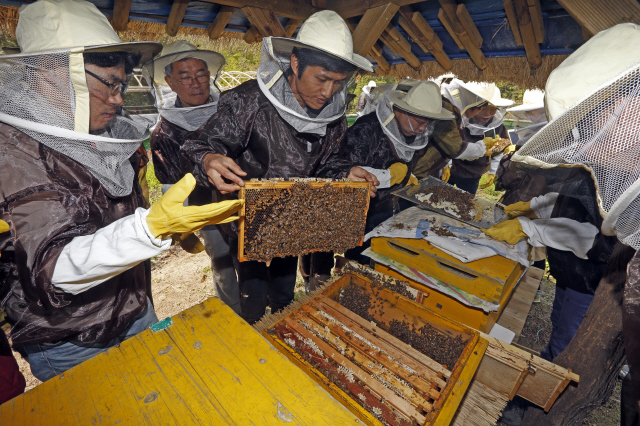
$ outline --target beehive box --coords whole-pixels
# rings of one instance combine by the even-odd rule
[[[319,251],[342,253],[348,249],[362,244],[369,201],[370,182],[358,182],[347,180],[296,179],[288,181],[274,179],[270,180],[253,180],[245,183],[239,194],[239,198],[246,201],[240,213],[238,255],[240,261],[254,260],[268,263],[275,257],[297,256]]]
[[[368,425],[448,425],[452,418],[480,362],[487,344],[476,331],[427,311],[420,305],[359,274],[349,272],[263,330],[263,334],[271,343],[305,371]]]
[[[497,255],[471,262],[464,263],[454,257],[435,247],[425,240],[421,239],[396,239],[384,237],[382,238],[372,238],[371,249],[375,252],[415,269],[452,286],[463,290],[493,304],[499,304],[506,294],[511,292],[515,284],[524,273],[526,268],[518,262]]]

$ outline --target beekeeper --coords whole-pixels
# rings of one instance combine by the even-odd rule
[[[488,171],[489,175],[488,187],[492,184],[503,153],[493,153],[489,150],[499,138],[508,139],[508,133],[503,121],[506,107],[513,105],[513,101],[501,97],[500,91],[495,84],[479,83],[466,83],[454,78],[450,83],[442,86],[442,94],[455,108],[459,118],[457,122],[462,140],[470,145],[444,169],[442,179],[474,195],[478,188],[481,176]]]
[[[199,128],[216,112],[220,94],[216,81],[220,71],[225,63],[224,57],[218,52],[207,50],[201,50],[187,41],[179,40],[164,47],[160,55],[143,66],[143,73],[148,81],[152,82],[152,91],[159,114],[159,120],[150,138],[150,144],[156,177],[163,185],[163,193],[184,176],[185,172],[180,163],[179,151],[187,134]],[[211,259],[211,268],[213,281],[218,297],[239,314],[240,304],[238,285],[229,246],[222,237],[222,232],[217,225],[210,225],[200,230],[199,234],[204,239],[204,247],[193,233],[181,236],[180,244],[186,250],[192,253],[206,250]],[[197,185],[188,198],[188,205],[203,205],[213,202],[213,193],[209,187]]]
[[[636,249],[640,248],[640,143],[640,115],[640,66],[639,58],[640,26],[633,24],[621,24],[599,33],[583,45],[551,73],[546,85],[545,104],[550,122],[513,155],[512,167],[544,175],[547,186],[554,192],[526,203],[518,203],[508,206],[505,211],[537,217],[532,219],[522,216],[497,225],[487,231],[490,236],[510,242],[524,238],[533,246],[546,246],[550,272],[556,279],[556,294],[551,317],[553,329],[549,345],[542,353],[543,358],[552,359],[564,349],[575,333],[585,314],[606,267],[616,239]],[[600,59],[595,64],[592,59],[596,53]]]
[[[192,232],[210,223],[235,219],[231,216],[242,204],[234,201],[200,207],[184,207],[183,202],[196,184],[189,174],[149,209],[141,208],[143,202],[132,157],[149,131],[121,113],[127,82],[135,66],[150,59],[160,51],[161,44],[149,42],[122,43],[102,13],[91,3],[79,0],[40,0],[21,8],[16,33],[21,54],[0,56],[0,150],[0,215],[10,226],[10,233],[0,235],[3,277],[0,297],[12,327],[11,338],[14,346],[27,360],[35,377],[45,381],[142,331],[157,320],[150,298],[150,263],[146,260],[170,247],[172,234]]]
[[[353,53],[351,33],[343,19],[333,11],[322,11],[314,14],[301,26],[296,39],[269,37],[264,38],[257,78],[226,92],[221,96],[217,113],[183,145],[181,155],[193,163],[193,172],[200,185],[210,185],[221,194],[232,194],[244,185],[243,179],[258,178],[281,178],[317,176],[331,154],[339,149],[347,135],[346,110],[349,84],[358,69],[372,72],[370,61]],[[242,318],[253,324],[264,315],[267,305],[274,313],[293,301],[297,260],[293,257],[273,259],[270,266],[260,262],[239,262],[234,258],[240,290]],[[347,176],[368,180],[378,185],[376,178],[362,168],[352,167]],[[237,229],[226,228],[232,251],[237,250]]]
[[[376,83],[373,79],[368,84],[364,86],[356,104],[356,110],[359,117],[367,114],[374,110],[372,103],[375,93],[376,87]]]
[[[510,138],[513,143],[503,156],[496,172],[495,189],[501,191],[505,191],[499,202],[506,204],[512,204],[519,201],[529,201],[534,197],[545,194],[548,190],[545,183],[544,176],[539,174],[533,174],[510,169],[512,154],[548,123],[544,106],[544,92],[540,90],[525,90],[523,97],[523,104],[505,110],[516,118],[516,129],[509,131]]]
[[[454,120],[454,114],[444,108],[438,85],[430,81],[415,81],[408,91],[388,90],[377,105],[376,111],[360,118],[350,127],[347,142],[340,153],[330,158],[327,169],[332,177],[340,176],[341,162],[345,163],[344,167],[354,164],[358,164],[376,176],[380,183],[376,197],[370,203],[367,219],[365,233],[371,231],[378,225],[400,211],[399,198],[391,194],[392,191],[410,183],[417,183],[417,178],[411,174],[419,152],[423,157],[426,150],[433,163],[440,161],[440,168],[447,158],[441,155],[446,151],[454,151],[461,146],[438,148],[444,142],[440,136],[436,142],[435,137],[452,130],[457,133]],[[369,264],[369,259],[361,254],[371,243],[367,242],[361,246],[348,250],[345,256],[364,264]]]

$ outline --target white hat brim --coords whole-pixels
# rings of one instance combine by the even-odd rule
[[[538,109],[543,109],[544,107],[544,103],[540,102],[542,103],[530,104],[525,104],[510,108],[507,109],[508,112],[519,112],[530,111]]]
[[[223,55],[217,52],[208,50],[188,50],[186,51],[176,52],[161,56],[159,56],[144,64],[145,67],[150,67],[153,63],[154,77],[156,84],[167,85],[166,81],[164,79],[164,70],[168,65],[181,59],[192,58],[199,59],[205,62],[210,73],[215,76],[221,68],[225,65],[226,61]]]
[[[365,71],[373,73],[373,64],[365,58],[357,54],[353,53],[351,57],[342,56],[317,46],[297,41],[292,39],[279,37],[271,37],[271,42],[274,49],[280,51],[292,51],[294,47],[307,48],[320,51],[338,59],[343,60]]]
[[[389,93],[389,97],[393,105],[405,111],[415,115],[427,118],[435,119],[440,120],[451,120],[455,119],[455,115],[447,110],[442,108],[440,112],[425,111],[416,108],[410,105],[404,101],[404,97],[407,94],[400,91],[393,91]]]

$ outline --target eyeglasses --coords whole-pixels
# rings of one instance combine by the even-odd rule
[[[199,83],[204,83],[209,81],[210,76],[209,74],[205,74],[203,75],[199,75],[194,78],[192,77],[186,77],[179,79],[175,79],[185,86],[189,86],[192,85],[194,80],[195,80]]]
[[[108,87],[109,87],[109,93],[111,96],[115,96],[119,94],[123,97],[128,89],[128,83],[124,82],[117,82],[113,83],[85,69],[85,73],[86,73],[92,76]]]

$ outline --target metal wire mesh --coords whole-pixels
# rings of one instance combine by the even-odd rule
[[[275,257],[296,256],[318,251],[330,251],[341,253],[362,243],[369,200],[367,183],[359,182],[307,181],[275,181],[248,182],[239,196],[245,200],[244,215],[240,224],[239,260],[254,260],[268,262]]]
[[[477,228],[486,229],[509,218],[503,210],[492,201],[481,199],[436,178],[430,176],[420,180],[419,185],[407,186],[393,192],[393,194],[415,203],[422,208],[433,211],[454,218]]]

